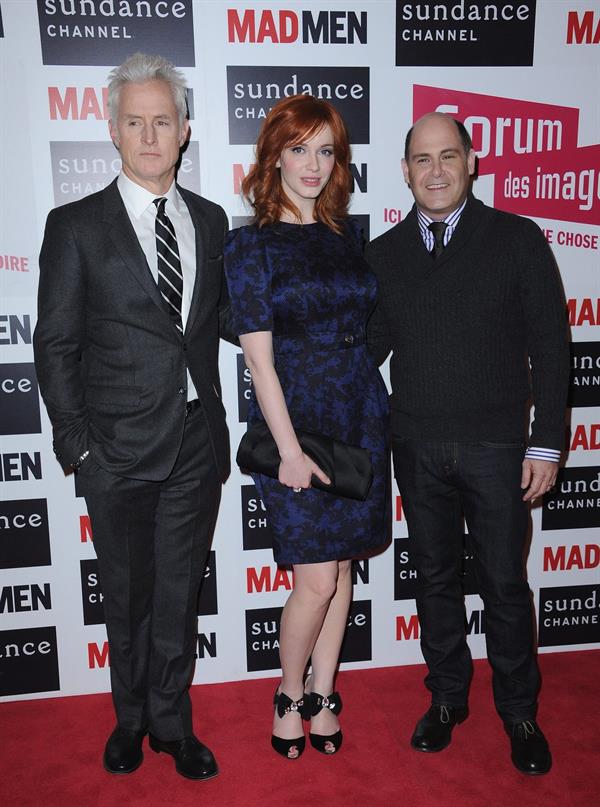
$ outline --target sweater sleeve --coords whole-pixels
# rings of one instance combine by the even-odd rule
[[[367,345],[377,364],[381,365],[387,357],[392,348],[392,330],[387,318],[383,302],[383,267],[385,263],[377,254],[377,250],[372,243],[366,247],[365,258],[376,276],[378,285],[377,303],[371,314],[367,324]]]
[[[565,438],[565,415],[570,369],[566,307],[561,281],[555,259],[539,227],[531,220],[521,219],[521,227],[513,245],[516,251],[516,259],[520,268],[519,281],[519,290],[526,326],[527,342],[532,378],[533,400],[535,410],[529,445],[540,448],[563,449]]]

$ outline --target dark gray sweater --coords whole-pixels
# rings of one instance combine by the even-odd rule
[[[379,302],[369,322],[368,341],[379,364],[391,350],[392,424],[394,436],[437,440],[511,442],[524,439],[528,405],[532,398],[536,408],[530,441],[531,446],[559,449],[564,447],[566,401],[569,375],[568,330],[564,298],[555,260],[539,227],[531,220],[490,208],[470,195],[452,239],[437,262],[428,254],[419,231],[415,206],[404,220],[368,245],[366,257],[379,279]]]

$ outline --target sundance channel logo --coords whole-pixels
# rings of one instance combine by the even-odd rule
[[[54,626],[0,631],[0,696],[8,696],[32,693],[56,691],[60,689],[58,663],[56,628]]]
[[[98,573],[98,562],[96,558],[80,560],[80,567],[83,615],[83,625],[103,624],[105,620],[103,601],[104,597]],[[208,557],[198,597],[196,613],[200,615],[213,615],[217,613],[216,560],[215,551],[211,550]]]
[[[574,467],[561,468],[558,473],[557,479],[553,490],[544,495],[543,499],[542,522],[542,530],[574,529],[600,527],[600,466]]]
[[[600,342],[572,342],[570,346],[571,356],[571,371],[568,403],[569,407],[590,407],[600,405]]]
[[[282,607],[246,610],[247,672],[278,669],[280,665],[279,654],[279,633]],[[339,658],[340,663],[372,660],[372,631],[371,600],[353,602],[349,612],[346,631]]]
[[[59,206],[82,198],[103,189],[119,175],[122,160],[111,141],[53,141],[50,146],[55,206]],[[200,194],[199,150],[197,142],[189,142],[180,159],[177,180],[184,188]]]
[[[536,0],[518,0],[514,2],[481,0],[458,0],[441,3],[436,0],[420,0],[408,2],[396,0],[396,66],[533,66]]]
[[[600,584],[564,587],[540,588],[539,613],[539,646],[556,646],[595,643],[600,642]]]
[[[246,366],[243,354],[241,353],[237,355],[237,379],[238,401],[238,418],[239,422],[247,422],[248,408],[252,393],[252,380],[250,371]],[[244,225],[237,225],[238,227]]]
[[[309,66],[299,67],[263,66],[227,66],[229,132],[229,144],[251,145],[256,142],[262,123],[270,110],[280,99],[300,93],[314,96],[331,102],[341,114],[348,128],[351,142],[355,144],[369,143],[369,67],[317,67]]]
[[[411,539],[407,538],[394,539],[394,600],[414,599],[419,588],[419,575],[411,560],[411,554],[413,545]],[[464,535],[457,539],[458,543],[456,547],[458,561],[457,574],[465,595],[478,593],[479,588],[475,570],[475,554],[468,535]]]
[[[159,53],[179,66],[195,66],[192,0],[37,0],[42,56],[44,65],[118,65],[136,51]]]
[[[41,432],[40,405],[37,378],[33,363],[14,363],[0,365],[0,434],[7,435],[37,434]]]
[[[254,484],[241,485],[242,532],[244,550],[270,549],[273,545],[272,534],[268,521],[266,506],[260,497]]]
[[[0,501],[0,569],[36,567],[50,565],[51,561],[47,506],[46,499]]]

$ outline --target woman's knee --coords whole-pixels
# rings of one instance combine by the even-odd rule
[[[309,569],[305,568],[300,571],[295,568],[295,582],[294,586],[295,592],[304,596],[308,596],[324,604],[330,601],[336,593],[338,574],[337,564],[333,563],[315,564]]]

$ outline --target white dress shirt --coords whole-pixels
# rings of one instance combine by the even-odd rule
[[[158,262],[155,232],[155,223],[157,211],[154,199],[161,198],[136,183],[121,172],[117,180],[117,186],[155,282],[158,283]],[[165,210],[175,229],[183,277],[182,316],[182,324],[185,332],[186,324],[190,309],[196,274],[196,260],[195,229],[188,208],[178,191],[174,180],[164,196],[167,200]],[[197,399],[197,391],[187,369],[187,401]]]

